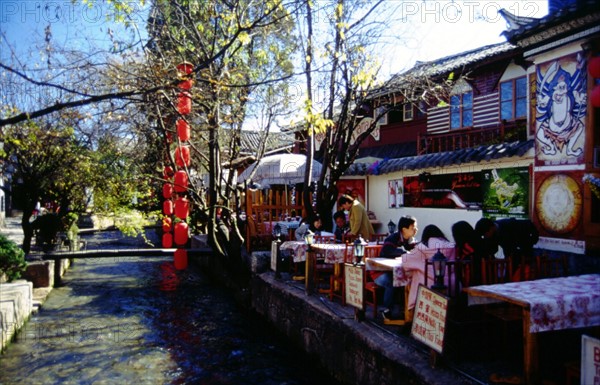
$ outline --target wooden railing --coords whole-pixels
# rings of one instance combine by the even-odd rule
[[[500,143],[506,140],[512,139],[514,140],[526,138],[526,131],[523,125],[516,122],[514,123],[501,124],[495,127],[478,129],[469,129],[453,130],[449,132],[441,134],[423,134],[418,136],[417,141],[417,154],[420,155],[439,152],[452,151],[486,145]]]

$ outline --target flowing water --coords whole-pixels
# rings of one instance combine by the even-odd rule
[[[77,259],[63,279],[64,286],[52,290],[40,311],[31,318],[24,329],[0,357],[0,384],[207,384],[336,384],[322,370],[313,369],[316,365],[306,355],[292,347],[257,317],[238,307],[228,292],[191,268],[184,271],[175,271],[169,258],[115,258]]]

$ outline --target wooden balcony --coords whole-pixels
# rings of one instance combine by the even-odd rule
[[[496,144],[506,141],[525,140],[527,136],[525,126],[516,122],[511,122],[489,128],[475,129],[467,129],[455,130],[441,134],[422,134],[417,137],[417,154],[419,155],[449,151],[453,151],[485,145]]]

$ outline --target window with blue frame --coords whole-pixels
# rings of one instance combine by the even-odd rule
[[[527,117],[526,116],[527,110],[527,82],[525,77],[521,77],[500,83],[500,103],[501,119],[509,121]]]
[[[469,127],[472,127],[473,123],[473,96],[472,92],[467,92],[465,93],[452,95],[450,99],[450,115],[451,129],[457,129]]]

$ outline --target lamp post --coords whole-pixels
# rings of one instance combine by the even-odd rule
[[[367,244],[360,234],[359,234],[358,238],[354,241],[354,249],[355,265],[361,265],[363,264],[362,259],[364,256],[365,251],[365,247]]]
[[[396,224],[390,219],[389,223],[387,224],[389,232],[390,235],[394,233],[396,229]]]
[[[275,278],[280,278],[281,276],[280,250],[281,241],[280,236],[281,238],[281,227],[279,223],[276,223],[276,224],[273,229],[273,233],[276,238],[275,262]]]
[[[442,291],[446,289],[444,282],[445,271],[447,259],[443,253],[438,249],[437,253],[432,256],[430,260],[432,262],[434,274],[434,283],[431,288],[436,291]]]

